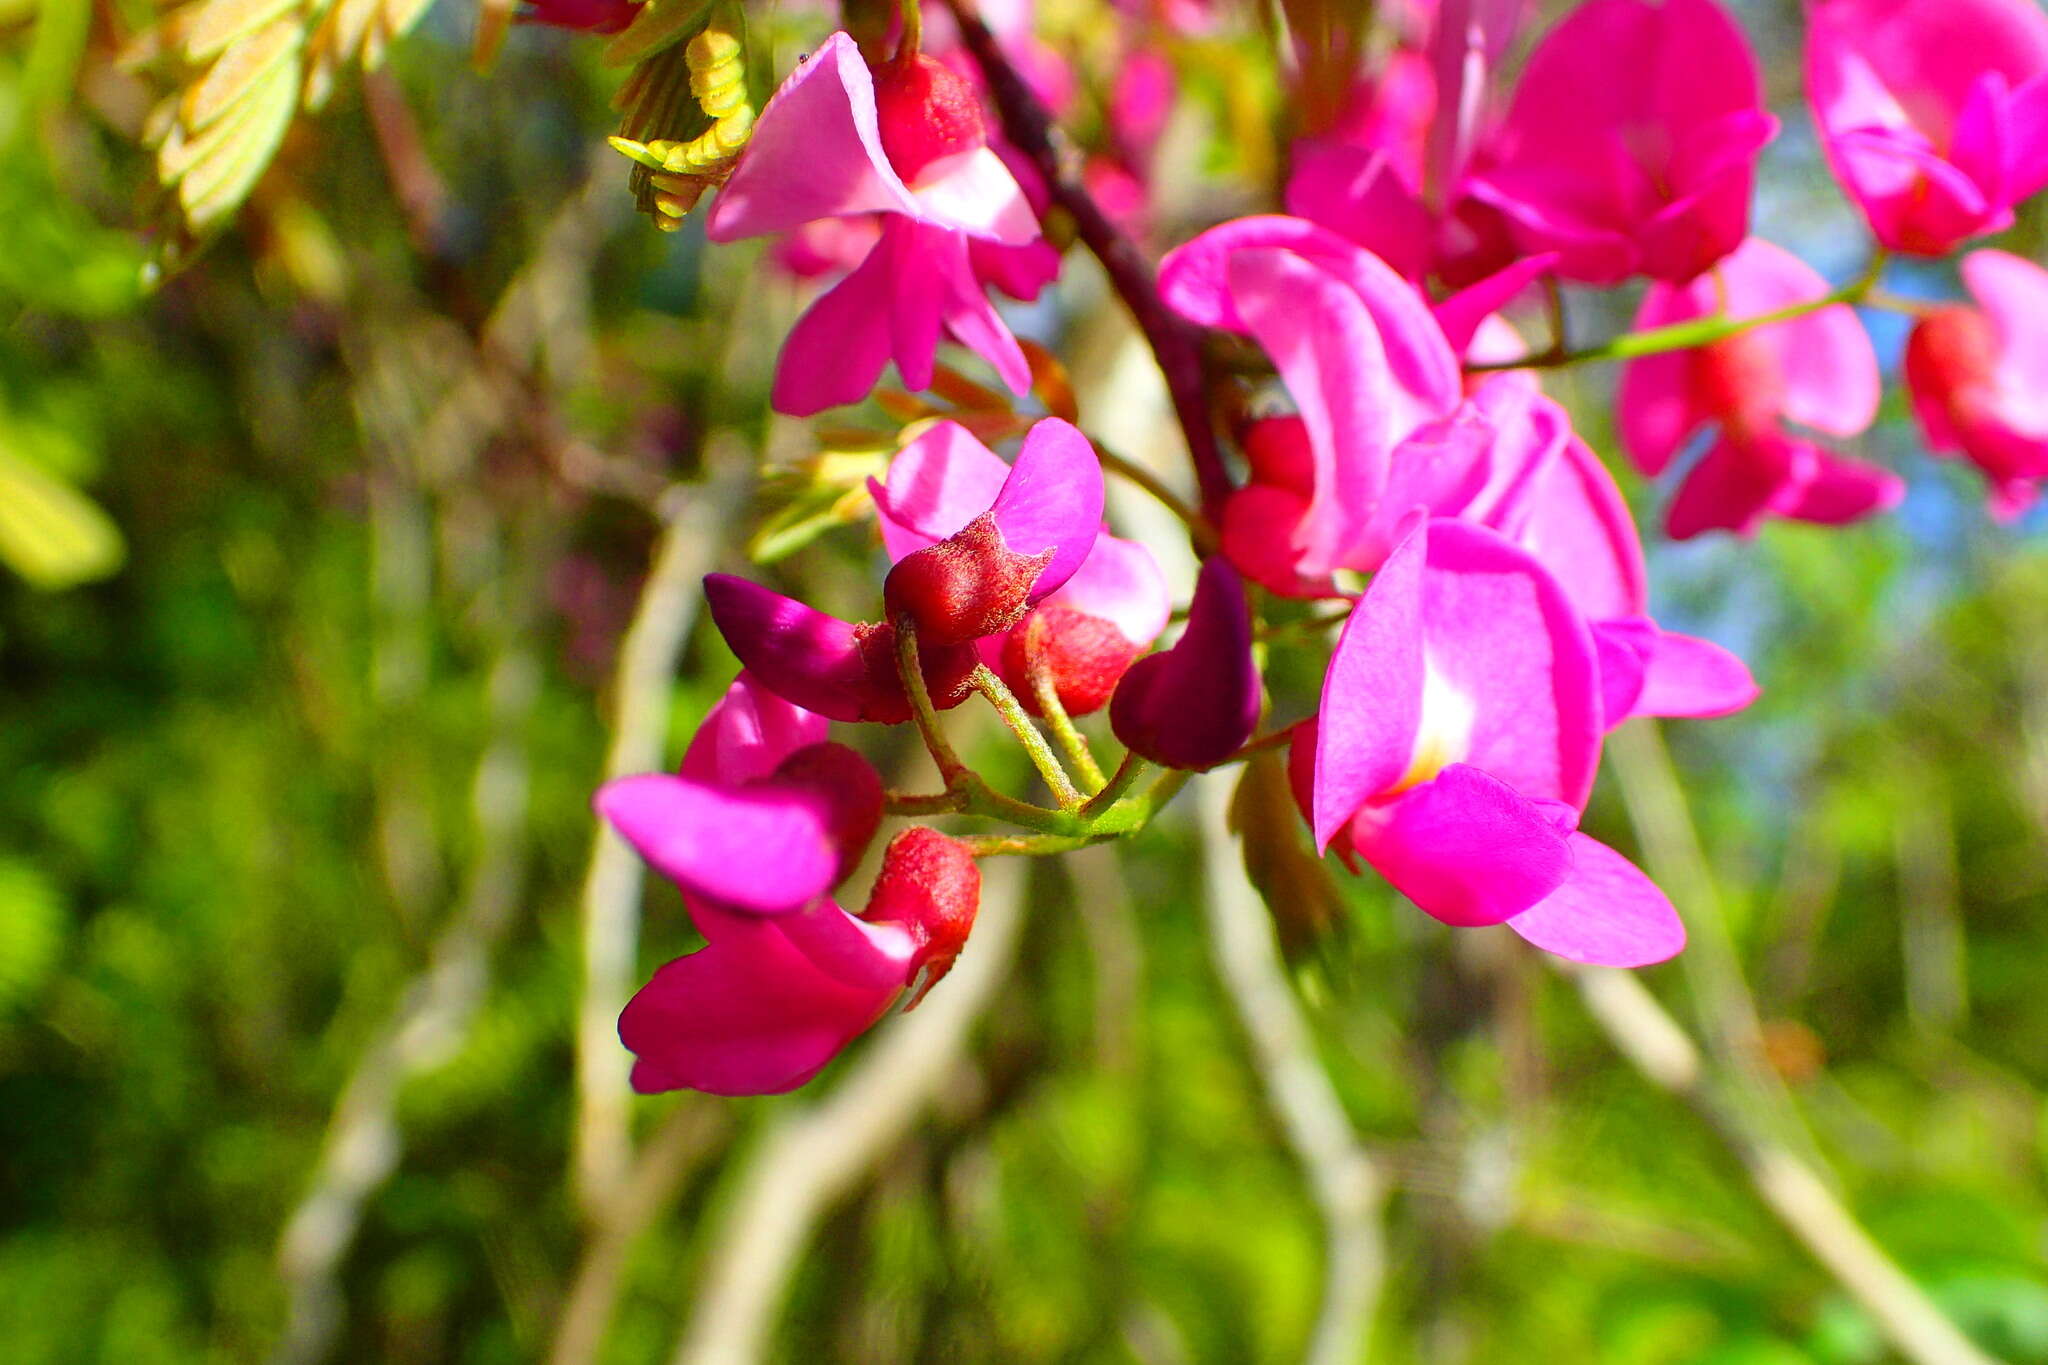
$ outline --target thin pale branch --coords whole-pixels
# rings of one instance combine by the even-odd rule
[[[1326,1256],[1323,1297],[1305,1361],[1310,1365],[1348,1365],[1362,1357],[1384,1278],[1385,1258],[1380,1222],[1386,1182],[1358,1139],[1322,1062],[1275,945],[1270,916],[1245,873],[1228,825],[1228,779],[1213,775],[1201,783],[1198,795],[1212,958],[1246,1032],[1256,1066],[1277,1119],[1301,1163],[1325,1230]]]
[[[985,867],[983,896],[973,935],[952,971],[915,1011],[893,1019],[824,1099],[784,1111],[741,1168],[717,1236],[705,1258],[706,1273],[674,1358],[675,1365],[744,1365],[762,1359],[786,1285],[818,1219],[900,1140],[961,1058],[970,1029],[1009,972],[1021,921],[1025,868],[1011,862]]]
[[[644,868],[629,844],[601,822],[597,823],[581,899],[583,968],[576,1043],[577,1107],[573,1162],[578,1201],[588,1217],[600,1217],[626,1179],[632,1161],[629,1122],[629,1056],[617,1041],[616,1021],[633,981]],[[677,662],[701,603],[700,579],[714,563],[741,481],[729,472],[675,494],[636,608],[621,644],[614,693],[613,729],[603,769],[606,780],[661,768],[669,730],[669,705]]]

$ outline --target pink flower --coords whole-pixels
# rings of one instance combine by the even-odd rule
[[[1806,65],[1808,90],[1830,165],[1883,244],[1897,250],[1940,257],[1966,239],[2010,226],[2013,205],[2048,185],[2048,18],[2033,0],[1817,0],[1811,5]]]
[[[1962,277],[1977,306],[1948,306],[1919,320],[1908,341],[1904,366],[1915,411],[1930,448],[1937,453],[1960,452],[1983,471],[1989,482],[1992,515],[2009,521],[2033,502],[2048,471],[2048,271],[2017,256],[1988,248],[1968,254],[1961,264]]]
[[[935,535],[962,507],[962,489],[975,488],[967,519],[943,538],[905,554],[885,578],[884,591],[891,619],[907,613],[916,623],[921,644],[960,645],[1008,630],[1029,610],[1064,585],[1086,561],[1100,533],[1104,493],[1100,463],[1085,436],[1066,421],[1050,417],[1034,425],[992,497],[982,503],[970,435],[950,422],[921,439],[933,442],[892,502],[887,488],[876,489],[878,506],[888,502],[895,520],[918,523]]]
[[[870,71],[849,35],[837,33],[791,74],[760,114],[752,138],[708,218],[707,233],[715,242],[789,231],[818,219],[873,213],[885,214],[880,238],[860,266],[812,305],[793,330],[778,363],[772,402],[781,411],[804,416],[866,395],[891,359],[912,389],[928,388],[941,333],[981,354],[1016,393],[1029,390],[1029,368],[1017,343],[989,303],[969,260],[971,240],[1019,247],[1037,240],[1037,221],[1020,185],[992,147],[972,88],[929,57]]]
[[[1112,730],[1127,748],[1167,767],[1190,769],[1209,768],[1234,754],[1252,737],[1261,709],[1261,679],[1252,650],[1251,620],[1242,581],[1222,556],[1213,556],[1202,565],[1184,633],[1168,650],[1139,659],[1125,674],[1109,704]]]
[[[976,642],[982,660],[998,671],[1034,713],[1038,704],[1029,682],[1027,650],[1039,650],[1069,714],[1087,714],[1103,706],[1126,668],[1165,628],[1172,604],[1157,561],[1143,544],[1100,533],[1071,577],[1037,602],[1013,628]],[[871,484],[885,546],[892,560],[900,561],[927,547],[948,540],[998,501],[1013,469],[956,423],[939,422],[912,442],[891,463],[885,483]]]
[[[1786,433],[1787,421],[1833,436],[1849,437],[1869,427],[1879,403],[1879,375],[1872,346],[1852,308],[1840,305],[1740,333],[1707,346],[1635,360],[1624,371],[1618,404],[1621,441],[1638,468],[1655,476],[1703,426],[1718,425],[1718,439],[1687,476],[1668,514],[1667,529],[1677,539],[1712,528],[1751,534],[1767,515],[1834,524],[1852,521],[1897,504],[1904,485],[1892,474]],[[1655,285],[1647,292],[1635,324],[1642,329],[1713,315],[1723,302],[1732,317],[1756,316],[1826,295],[1826,281],[1790,253],[1759,239],[1748,240],[1713,273],[1683,286]]]
[[[1525,250],[1558,250],[1564,277],[1610,285],[1636,273],[1672,281],[1686,281],[1736,248],[1745,236],[1754,159],[1778,125],[1764,110],[1757,63],[1739,28],[1713,0],[1590,0],[1576,8],[1539,44],[1521,78],[1509,115],[1490,144],[1492,163],[1473,178],[1473,192],[1508,215]]]
[[[964,847],[928,828],[907,829],[889,844],[866,912],[848,915],[828,895],[867,844],[882,813],[880,780],[851,750],[825,743],[826,721],[765,692],[743,673],[702,725],[677,776],[649,775],[620,779],[599,790],[596,807],[652,864],[677,881],[706,946],[662,967],[620,1016],[621,1039],[637,1056],[631,1083],[642,1092],[689,1088],[730,1095],[782,1092],[802,1084],[884,1013],[922,972],[926,988],[952,964],[971,926],[979,890],[978,872]]]
[[[1372,569],[1390,545],[1382,504],[1396,448],[1426,426],[1450,415],[1461,401],[1457,360],[1422,296],[1379,258],[1328,230],[1294,217],[1253,217],[1222,224],[1169,253],[1161,265],[1160,288],[1166,303],[1195,322],[1253,336],[1272,359],[1300,414],[1309,454],[1307,492],[1281,486],[1223,514],[1227,539],[1232,518],[1253,518],[1268,542],[1285,532],[1285,562],[1239,563],[1267,586],[1284,591],[1280,573],[1320,581],[1336,568]]]
[[[1343,632],[1327,673],[1319,717],[1296,738],[1297,782],[1307,786],[1317,845],[1364,859],[1427,913],[1454,926],[1506,923],[1531,943],[1574,961],[1636,967],[1669,957],[1684,945],[1684,929],[1665,896],[1624,858],[1575,829],[1598,765],[1601,743],[1600,677],[1592,634],[1552,575],[1525,552],[1477,525],[1417,518],[1373,580]]]

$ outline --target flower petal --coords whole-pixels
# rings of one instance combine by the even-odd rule
[[[1467,764],[1451,764],[1430,780],[1386,802],[1369,805],[1350,824],[1353,848],[1398,890],[1433,917],[1458,927],[1496,924],[1525,912],[1563,885],[1573,871],[1567,824],[1560,830],[1560,812],[1552,804],[1532,801],[1492,775]]]
[[[721,904],[769,915],[807,906],[829,891],[840,875],[842,858],[824,802],[786,789],[728,789],[665,774],[644,774],[617,779],[600,787],[594,803],[598,811],[656,868],[686,889]]]
[[[1683,949],[1686,939],[1684,927],[1668,899],[1644,873],[1615,851],[1583,834],[1575,833],[1570,838],[1573,868],[1570,880],[1534,906],[1508,920],[1509,927],[1533,945],[1571,961],[1611,967],[1638,967],[1666,960]]]

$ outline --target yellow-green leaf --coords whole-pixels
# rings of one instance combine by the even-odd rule
[[[691,35],[703,25],[712,0],[647,0],[631,24],[609,42],[602,59],[611,66],[633,65]]]
[[[198,134],[256,89],[279,64],[290,60],[305,38],[299,15],[289,15],[250,35],[225,50],[203,77],[188,87],[180,106],[180,118],[188,138]]]
[[[0,451],[0,557],[32,585],[45,590],[57,590],[112,574],[121,564],[125,550],[117,527],[97,505],[62,481],[33,465]]]
[[[186,57],[195,62],[202,62],[292,11],[302,11],[302,0],[212,0],[196,13],[185,32],[184,49]],[[305,16],[301,13],[293,16],[295,21],[302,24]]]

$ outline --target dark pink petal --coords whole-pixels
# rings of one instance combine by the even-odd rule
[[[798,707],[833,720],[851,722],[866,719],[870,704],[869,671],[855,626],[746,580],[723,574],[707,575],[704,586],[713,620],[742,665],[762,687]]]
[[[1297,145],[1294,170],[1286,187],[1286,206],[1290,214],[1322,225],[1376,254],[1402,276],[1418,280],[1429,272],[1436,226],[1417,189],[1403,178],[1388,150],[1346,143],[1306,142]]]
[[[1252,736],[1261,709],[1261,682],[1252,649],[1250,615],[1241,579],[1221,556],[1213,556],[1202,565],[1184,634],[1168,650],[1139,659],[1125,674],[1110,703],[1110,719],[1115,736],[1130,749],[1168,767],[1198,769],[1210,767],[1235,753]]]
[[[1454,352],[1463,355],[1467,353],[1482,323],[1510,303],[1539,278],[1554,269],[1557,263],[1557,254],[1546,252],[1524,257],[1445,298],[1434,306],[1434,315]]]
[[[680,776],[701,782],[734,787],[767,777],[793,752],[828,739],[828,718],[789,703],[742,671],[707,715],[694,736],[680,766]]]
[[[1222,510],[1220,533],[1222,551],[1240,573],[1275,595],[1294,598],[1319,598],[1337,593],[1330,575],[1310,578],[1299,571],[1300,553],[1296,547],[1309,505],[1308,498],[1292,490],[1268,484],[1254,483],[1232,491]]]
[[[805,1083],[848,1043],[878,1020],[902,991],[905,979],[874,986],[847,985],[822,969],[787,939],[776,921],[739,921],[701,950],[666,964],[628,1004],[620,1019],[620,1040],[637,1055],[631,1083],[641,1094],[687,1088],[725,1095],[779,1094]],[[804,914],[847,916],[828,903]]]
[[[1546,898],[1506,923],[1531,944],[1571,961],[1611,967],[1638,967],[1666,960],[1685,947],[1686,931],[1666,896],[1626,858],[1584,834],[1574,833],[1570,840],[1573,868],[1570,880]]]
[[[781,788],[722,788],[663,773],[619,778],[601,787],[595,799],[597,810],[656,868],[686,889],[724,905],[770,914],[795,910],[818,900],[839,878],[842,858],[826,802]]]
[[[885,232],[856,269],[813,302],[792,328],[778,359],[770,402],[775,410],[797,416],[807,416],[866,397],[893,356],[897,247]]]
[[[1657,627],[1645,617],[1593,623],[1592,630],[1601,678],[1603,729],[1612,731],[1634,714],[1644,686],[1649,655],[1654,651]]]
[[[1731,714],[1750,705],[1761,692],[1746,664],[1731,652],[1709,641],[1659,629],[1649,654],[1643,686],[1634,712],[1652,716],[1706,718]]]
[[[1527,911],[1566,882],[1574,862],[1568,845],[1569,823],[1560,828],[1560,812],[1548,804],[1530,800],[1500,780],[1472,766],[1455,762],[1426,782],[1388,800],[1367,805],[1349,825],[1353,848],[1400,892],[1433,917],[1458,927],[1497,924]]]
[[[1895,507],[1904,498],[1905,486],[1900,477],[1874,464],[1844,457],[1816,447],[1807,481],[1783,514],[1798,520],[1833,525],[1850,523]]]
[[[1311,820],[1318,849],[1325,849],[1368,801],[1392,787],[1411,766],[1423,712],[1425,673],[1422,621],[1422,583],[1429,542],[1429,526],[1419,520],[1380,567],[1344,626],[1326,673],[1319,709]]]
[[[1800,465],[1812,458],[1811,447],[1780,437],[1742,444],[1722,437],[1688,473],[1667,513],[1666,530],[1673,539],[1686,539],[1709,530],[1724,529],[1745,536],[1752,535],[1770,513],[1796,499],[1805,477]]]

